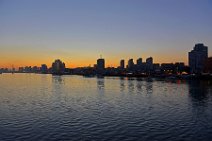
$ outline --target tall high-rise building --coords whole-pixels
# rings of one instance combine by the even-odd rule
[[[65,62],[64,64],[61,60],[57,59],[58,60],[54,60],[56,61],[52,63],[52,73],[55,74],[61,74],[65,73]]]
[[[146,63],[150,65],[154,64],[153,63],[153,59],[154,58],[150,57],[146,59]]]
[[[210,57],[206,60],[205,64],[204,69],[205,72],[212,74],[212,57]]]
[[[142,64],[142,58],[138,58],[137,61],[137,66],[141,66]]]
[[[128,62],[128,69],[132,70],[134,67],[134,63],[133,59],[129,59]]]
[[[123,69],[125,68],[125,62],[126,61],[122,60],[120,62],[120,68]]]
[[[146,70],[148,71],[152,71],[153,69],[153,59],[154,58],[150,57],[146,59]]]
[[[101,58],[97,60],[97,69],[99,72],[103,72],[105,69],[105,59]]]
[[[191,70],[192,73],[201,73],[203,71],[204,65],[205,62],[208,57],[208,47],[201,43],[197,44],[196,43],[194,47],[193,50],[188,53],[189,66]]]

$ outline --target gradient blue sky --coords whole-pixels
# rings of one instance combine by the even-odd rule
[[[193,48],[194,44],[199,42],[203,43],[209,47],[209,55],[212,56],[212,0],[0,0],[0,67],[9,66],[13,63],[15,66],[34,65],[39,65],[46,62],[49,66],[54,59],[59,58],[63,60],[69,67],[83,66],[95,63],[100,54],[106,59],[107,66],[117,66],[120,59],[125,59],[134,58],[135,61],[139,56],[145,59],[150,56],[154,57],[154,62],[169,62],[182,61],[187,63],[187,52]]]

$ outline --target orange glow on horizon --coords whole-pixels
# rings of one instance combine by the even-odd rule
[[[71,68],[92,66],[96,64],[96,60],[100,57],[99,54],[102,54],[106,64],[104,65],[107,67],[118,67],[121,59],[125,59],[125,66],[126,66],[129,59],[132,58],[134,59],[134,63],[136,64],[136,60],[141,57],[143,60],[144,63],[146,59],[146,58],[151,57],[149,56],[153,57],[153,62],[156,63],[167,63],[184,62],[187,66],[187,55],[186,51],[182,51],[177,54],[175,52],[171,53],[162,52],[148,52],[136,51],[129,52],[124,50],[121,52],[118,50],[114,49],[114,52],[110,50],[109,52],[105,51],[102,53],[90,51],[88,49],[82,50],[73,50],[69,49],[65,50],[56,49],[56,50],[49,48],[38,49],[34,47],[21,46],[17,46],[17,49],[13,46],[3,46],[5,49],[0,52],[0,68],[12,68],[12,64],[17,70],[19,67],[32,66],[36,66],[40,67],[42,63],[43,64],[46,64],[50,68],[55,59],[59,59],[65,63],[67,68]],[[11,51],[14,50],[16,51]]]
[[[20,67],[31,66],[36,66],[40,67],[43,64],[45,64],[50,68],[55,59],[38,59],[40,60],[35,59],[17,60],[12,59],[10,60],[5,60],[0,63],[0,68],[12,68],[12,66],[17,69]],[[91,66],[92,68],[95,63],[96,65],[96,62],[97,58],[88,60],[75,60],[59,58],[55,58],[58,59],[59,59],[64,62],[67,68],[85,67]],[[115,62],[113,58],[104,58],[106,63],[105,67],[118,67],[121,59],[124,59],[125,61],[125,67],[127,64],[128,60],[130,57],[128,58],[123,58],[115,59]],[[167,63],[184,62],[187,66],[187,58],[185,58],[181,61],[177,60],[179,59],[174,59],[170,60],[169,58],[158,57],[156,57],[160,59],[155,59],[153,55],[154,62],[155,63]],[[136,65],[136,60],[140,57],[134,57],[134,62]],[[143,62],[145,62],[145,59],[147,58],[143,58]]]

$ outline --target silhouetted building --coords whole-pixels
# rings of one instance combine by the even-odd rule
[[[33,72],[32,71],[32,67],[31,66],[27,66],[24,68],[24,72],[29,73]]]
[[[153,68],[154,72],[160,73],[159,72],[161,71],[160,66],[160,64],[159,63],[155,63],[154,65],[153,63]]]
[[[154,58],[150,57],[146,59],[146,71],[149,72],[153,70],[153,59]]]
[[[46,64],[42,64],[41,67],[41,73],[47,73],[48,72],[48,68]]]
[[[9,71],[9,69],[7,68],[1,68],[1,72],[4,73],[8,73]]]
[[[94,69],[97,69],[97,64],[95,64],[93,65]]]
[[[179,73],[185,72],[185,64],[182,62],[176,62],[175,65],[175,70],[178,74]]]
[[[161,66],[161,70],[166,73],[174,73],[175,69],[175,65],[172,63],[162,63]]]
[[[192,73],[202,73],[204,67],[204,63],[205,61],[208,57],[208,47],[206,46],[203,45],[205,44],[196,44],[191,52],[188,53],[189,59],[189,66],[191,70]]]
[[[22,72],[24,72],[24,68],[23,67],[19,67],[18,72],[24,73]]]
[[[147,64],[142,62],[142,58],[138,58],[136,61],[135,69],[134,69],[136,73],[144,73],[145,71],[146,65]]]
[[[137,59],[137,66],[142,66],[142,58],[138,58],[140,59]]]
[[[54,60],[56,61],[52,63],[52,73],[55,74],[64,74],[65,72],[65,62],[64,64],[61,60],[57,59],[58,60]]]
[[[125,68],[125,62],[126,61],[122,60],[120,62],[120,68],[123,69]]]
[[[38,73],[39,69],[37,66],[33,66],[32,71],[34,73]]]
[[[210,57],[207,59],[206,60],[204,64],[204,72],[212,74],[212,57]]]
[[[96,65],[97,69],[97,73],[99,74],[103,74],[105,71],[105,60],[102,58],[101,58],[97,60],[97,67]]]
[[[133,59],[129,59],[128,62],[128,68],[129,70],[133,70],[134,68],[134,64]]]
[[[106,69],[105,68],[105,60],[101,58],[97,60],[97,69],[102,70]]]

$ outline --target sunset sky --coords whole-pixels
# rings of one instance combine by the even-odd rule
[[[106,66],[118,66],[120,59],[125,59],[126,61],[130,58],[136,59],[142,57],[144,61],[147,57],[152,56],[155,63],[170,62],[174,62],[179,61],[187,63],[187,54],[193,47],[197,43],[204,43],[209,48],[209,56],[212,56],[212,0],[0,0],[0,68],[3,67],[34,65],[39,66],[44,63],[50,66],[55,59],[60,59],[65,62],[67,67],[87,66],[96,63],[96,59],[101,55],[106,59]]]

